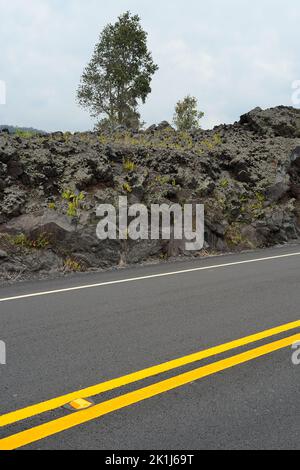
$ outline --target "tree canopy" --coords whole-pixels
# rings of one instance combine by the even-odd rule
[[[198,103],[196,98],[188,95],[182,101],[178,101],[175,108],[175,112],[174,116],[173,121],[177,129],[181,131],[189,131],[200,128],[200,119],[204,117],[204,113],[198,110]]]
[[[77,95],[80,106],[89,109],[92,117],[101,118],[99,125],[113,127],[120,125],[131,127],[138,127],[140,119],[138,108],[139,101],[144,103],[151,90],[150,86],[154,73],[158,70],[158,66],[153,62],[152,56],[147,47],[147,34],[141,26],[139,16],[127,12],[120,16],[115,24],[108,24],[100,35],[99,41],[96,45],[91,61],[86,67],[83,73]]]

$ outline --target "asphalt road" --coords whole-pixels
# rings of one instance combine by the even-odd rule
[[[154,366],[282,325],[299,320],[300,280],[300,245],[193,261],[134,268],[111,272],[76,276],[72,278],[15,285],[0,289],[0,340],[6,341],[7,365],[0,365],[1,390],[0,399],[0,449],[6,448],[6,437],[21,435],[21,440],[13,437],[9,442],[12,448],[31,449],[77,449],[136,450],[241,449],[296,449],[300,447],[299,405],[300,367],[292,364],[292,349],[290,344],[241,363],[213,372],[166,391],[156,390],[152,397],[137,399],[131,404],[117,405],[115,410],[108,412],[108,405],[95,417],[86,418],[85,411],[70,411],[60,406],[42,413],[33,412],[27,419],[16,421],[13,417],[7,425],[1,425],[1,418],[11,412]],[[184,374],[246,352],[300,333],[300,326],[228,350],[159,374],[93,396],[94,405],[89,410],[96,414],[98,404],[172,378],[176,382]],[[66,416],[72,424],[60,432],[57,423]],[[41,426],[53,421],[52,431]],[[32,429],[38,429],[37,438],[32,439]],[[75,422],[82,412],[82,423]]]

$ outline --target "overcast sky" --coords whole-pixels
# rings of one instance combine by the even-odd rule
[[[75,101],[76,91],[83,69],[90,59],[100,32],[108,22],[114,22],[121,13],[128,10],[141,16],[143,26],[149,34],[149,44],[155,61],[160,68],[152,83],[152,93],[141,110],[142,118],[149,124],[172,118],[175,102],[189,93],[198,97],[200,109],[205,112],[204,127],[209,127],[224,122],[234,122],[242,114],[257,106],[268,107],[282,104],[291,105],[292,81],[300,79],[300,59],[299,40],[300,0],[161,0],[0,0],[0,45],[1,49],[0,70],[0,80],[5,80],[7,85],[7,104],[0,106],[0,123],[37,127],[48,131],[59,130],[89,130],[94,125],[87,112],[79,108]]]

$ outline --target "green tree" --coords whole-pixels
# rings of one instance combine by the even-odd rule
[[[189,131],[200,128],[200,124],[199,122],[202,117],[203,119],[204,113],[198,110],[198,103],[196,98],[188,95],[182,101],[178,101],[175,108],[175,112],[173,122],[179,131]]]
[[[153,62],[152,56],[147,47],[147,33],[142,29],[139,16],[127,12],[120,16],[115,24],[108,24],[100,35],[99,41],[96,45],[92,58],[83,73],[77,94],[79,104],[85,108],[89,108],[91,116],[99,119],[101,116],[100,126],[113,128],[117,125],[123,125],[127,127],[137,127],[141,119],[137,109],[140,100],[143,104],[151,90],[150,86],[152,77],[159,67]]]

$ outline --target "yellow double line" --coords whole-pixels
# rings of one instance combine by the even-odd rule
[[[300,340],[300,333],[272,342],[233,356],[193,370],[122,395],[86,409],[45,423],[2,439],[0,439],[0,450],[11,450],[22,447],[105,415],[112,412],[155,396],[232,367],[252,360],[270,353],[287,347]],[[58,408],[80,398],[89,398],[156,375],[235,349],[300,327],[300,320],[293,322],[217,346],[155,366],[75,392],[65,395],[0,416],[0,428]]]

